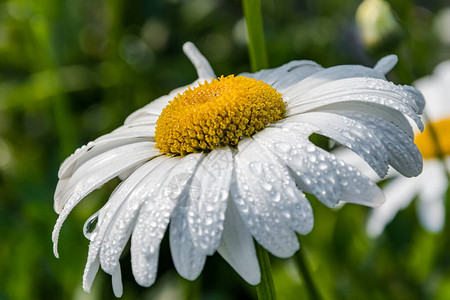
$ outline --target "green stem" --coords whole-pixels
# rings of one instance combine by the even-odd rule
[[[202,280],[201,275],[200,277],[193,281],[189,281],[184,279],[182,280],[184,288],[184,299],[189,300],[196,300],[201,298],[201,292]]]
[[[257,291],[258,299],[263,300],[269,300],[276,299],[275,289],[274,287],[269,256],[267,250],[265,249],[256,242],[256,249],[258,260],[260,265],[261,273],[261,282],[256,286]]]
[[[246,22],[247,29],[248,35],[248,43],[251,66],[252,71],[255,72],[261,69],[267,68],[268,66],[267,54],[265,44],[263,28],[261,6],[260,0],[243,0],[243,9]]]
[[[266,50],[265,46],[263,28],[261,8],[260,0],[243,0],[243,9],[247,27],[249,53],[252,71],[255,72],[261,69],[268,67]],[[257,288],[258,299],[263,300],[269,300],[276,299],[276,295],[272,275],[271,267],[268,252],[256,242],[256,250],[261,271],[261,281]]]
[[[315,285],[303,254],[303,249],[298,250],[295,255],[295,260],[299,268],[300,272],[302,276],[307,290],[310,298],[312,300],[318,300],[322,299]]]

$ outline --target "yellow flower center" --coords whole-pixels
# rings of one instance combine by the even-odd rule
[[[236,146],[241,139],[248,137],[260,131],[270,123],[276,122],[282,119],[286,111],[284,103],[279,92],[264,82],[242,76],[236,76],[231,75],[206,82],[193,89],[189,88],[183,93],[178,95],[165,107],[156,123],[155,140],[156,146],[162,153],[172,155],[184,155],[196,152],[209,151],[215,148],[227,145]]]
[[[429,127],[426,126],[424,132],[415,137],[415,142],[422,154],[424,159],[431,158],[436,158],[438,153],[433,136],[430,132]],[[431,124],[436,134],[439,144],[440,149],[443,155],[450,155],[450,119],[444,119],[439,121],[438,121]]]

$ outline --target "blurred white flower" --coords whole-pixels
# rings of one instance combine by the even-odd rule
[[[341,201],[376,206],[383,202],[382,192],[376,184],[353,167],[309,141],[310,134],[320,133],[348,147],[358,154],[381,176],[386,175],[389,164],[407,177],[419,175],[422,168],[421,154],[413,142],[413,130],[405,116],[412,118],[419,127],[423,127],[420,117],[424,104],[423,96],[413,87],[393,85],[383,77],[396,63],[396,56],[387,56],[373,68],[352,65],[324,68],[311,61],[293,61],[278,68],[217,79],[209,64],[192,43],[186,43],[183,49],[197,69],[199,79],[189,87],[182,87],[152,102],[128,117],[124,125],[79,149],[60,166],[58,185],[55,192],[55,210],[59,215],[53,234],[55,256],[61,226],[71,211],[86,195],[116,176],[123,180],[103,208],[86,222],[84,230],[91,242],[83,282],[84,290],[89,291],[99,267],[112,276],[114,293],[119,297],[122,293],[119,257],[131,236],[132,268],[135,279],[142,286],[151,286],[156,278],[160,243],[170,222],[169,242],[174,265],[181,277],[193,280],[202,272],[206,257],[217,251],[249,284],[257,284],[261,278],[253,238],[275,256],[290,257],[300,248],[296,233],[307,234],[313,228],[313,215],[311,207],[303,192],[314,194],[325,205],[333,207]]]

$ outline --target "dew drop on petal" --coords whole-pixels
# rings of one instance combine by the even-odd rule
[[[93,234],[96,229],[98,222],[98,218],[99,212],[97,212],[88,219],[85,223],[83,227],[83,232],[86,238],[90,240],[91,240]]]
[[[275,202],[280,202],[281,198],[281,194],[279,192],[275,192],[272,196],[272,200]]]
[[[326,163],[320,163],[322,164],[318,164],[320,165],[318,166],[320,170],[324,171],[325,170],[329,167],[328,166]]]
[[[271,184],[267,182],[262,182],[261,185],[262,188],[267,191],[271,191],[273,187],[272,184]]]

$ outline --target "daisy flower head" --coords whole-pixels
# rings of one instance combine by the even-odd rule
[[[422,168],[422,157],[413,142],[413,131],[407,118],[411,118],[419,128],[423,126],[420,117],[424,104],[423,96],[414,87],[394,85],[383,76],[395,65],[397,57],[388,55],[373,68],[351,65],[324,68],[312,61],[292,61],[280,67],[253,73],[217,77],[208,62],[191,42],[182,48],[196,68],[199,78],[189,86],[177,89],[157,99],[130,115],[122,126],[82,147],[63,162],[59,172],[54,207],[59,216],[53,232],[54,251],[57,257],[57,243],[61,226],[73,208],[89,193],[115,177],[122,180],[104,206],[86,222],[84,230],[90,244],[83,282],[84,290],[89,291],[99,267],[112,276],[114,294],[122,295],[121,275],[119,258],[129,239],[133,274],[138,284],[149,287],[155,281],[161,240],[168,229],[170,249],[175,268],[182,277],[193,280],[202,272],[206,257],[217,252],[250,284],[258,284],[261,276],[253,239],[277,257],[290,257],[300,248],[296,233],[307,235],[313,228],[313,212],[305,193],[313,194],[325,205],[332,207],[342,201],[377,207],[383,202],[383,194],[375,183],[358,170],[310,141],[309,137],[314,133],[324,135],[356,152],[381,176],[386,175],[389,164],[407,177],[419,175]]]
[[[386,225],[394,218],[398,211],[408,206],[417,195],[417,214],[420,222],[424,228],[430,232],[438,232],[442,230],[445,222],[445,197],[448,184],[446,170],[450,169],[450,61],[445,61],[437,66],[432,75],[417,80],[414,84],[423,94],[427,103],[425,110],[429,125],[426,125],[423,133],[416,133],[415,141],[424,158],[422,174],[414,179],[408,180],[399,176],[398,172],[393,171],[387,176],[393,179],[383,187],[386,198],[386,204],[373,210],[369,218],[367,227],[368,233],[372,236],[377,236],[382,233]],[[430,129],[431,125],[435,133],[440,147],[436,148],[436,142]],[[445,166],[439,156],[439,151],[445,162]]]

